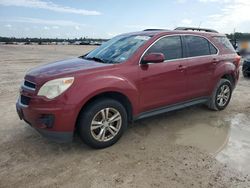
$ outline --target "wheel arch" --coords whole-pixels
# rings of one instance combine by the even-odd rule
[[[121,103],[124,107],[127,113],[128,117],[128,121],[130,121],[130,123],[133,119],[133,107],[131,102],[129,98],[124,94],[120,92],[116,91],[106,91],[97,94],[88,99],[82,106],[77,116],[77,118],[76,122],[79,122],[78,121],[79,117],[81,113],[84,113],[84,111],[88,105],[89,105],[95,101],[101,98],[108,98],[116,100]],[[75,124],[76,127],[78,123]]]
[[[236,67],[233,63],[229,62],[224,62],[224,63],[217,67],[214,73],[214,81],[213,81],[211,86],[213,87],[211,87],[213,90],[216,85],[220,80],[221,79],[226,79],[230,81],[232,85],[232,86],[234,89],[237,82],[236,78],[237,76],[236,71]]]
[[[224,74],[221,78],[222,79],[226,79],[230,81],[234,89],[235,83],[235,79],[233,73],[226,73],[228,74]]]

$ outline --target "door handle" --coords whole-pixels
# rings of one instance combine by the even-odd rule
[[[186,66],[180,65],[179,64],[178,69],[179,71],[183,72],[186,68]]]
[[[213,58],[212,63],[216,65],[217,64],[219,63],[219,59],[215,58]]]

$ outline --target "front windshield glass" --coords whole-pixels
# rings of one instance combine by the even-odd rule
[[[83,57],[86,59],[90,59],[104,63],[120,63],[125,61],[141,46],[147,41],[150,39],[150,36],[137,35],[134,35],[130,36],[117,36],[106,42],[102,45],[85,56]]]

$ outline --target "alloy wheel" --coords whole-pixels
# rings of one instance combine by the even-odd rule
[[[231,94],[230,88],[229,86],[224,84],[224,85],[221,86],[218,93],[217,98],[217,102],[218,106],[223,107],[225,106],[230,98],[230,94]]]
[[[90,129],[91,129],[91,133],[95,140],[99,141],[100,142],[106,142],[112,139],[117,135],[120,130],[122,123],[122,118],[120,112],[113,108],[104,108],[95,114],[94,118],[92,119]]]

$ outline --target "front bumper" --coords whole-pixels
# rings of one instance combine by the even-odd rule
[[[59,132],[51,131],[40,129],[36,129],[42,136],[48,139],[58,143],[67,143],[72,141],[73,139],[73,132]]]
[[[40,134],[49,139],[59,143],[63,143],[72,141],[74,132],[76,115],[75,114],[75,105],[56,104],[47,106],[43,104],[39,105],[38,104],[34,105],[30,105],[26,106],[21,103],[19,98],[16,104],[16,108],[19,118],[27,123],[32,127],[36,129]]]

